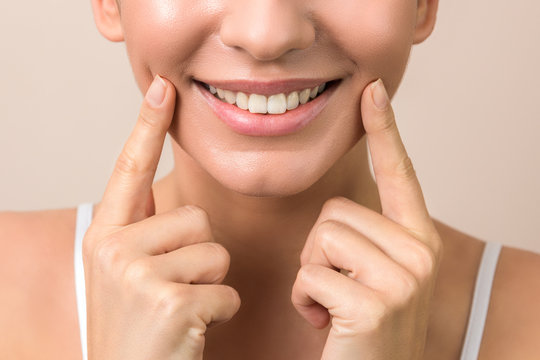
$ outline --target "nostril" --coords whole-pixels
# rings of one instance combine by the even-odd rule
[[[295,2],[259,2],[249,1],[241,3],[242,5],[230,10],[222,21],[219,33],[220,39],[223,44],[234,50],[244,51],[257,61],[274,61],[295,50],[302,50],[310,48],[315,41],[315,29],[311,20],[304,11],[299,9]]]

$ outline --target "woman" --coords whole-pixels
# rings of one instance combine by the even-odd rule
[[[58,262],[58,273],[21,278],[17,272],[5,272],[3,293],[26,294],[17,310],[5,315],[2,328],[7,330],[0,358],[81,358],[87,352],[88,359],[202,359],[260,359],[454,359],[458,358],[515,359],[539,358],[535,335],[540,329],[540,315],[535,305],[540,286],[525,275],[540,270],[539,256],[528,252],[488,245],[430,218],[412,163],[401,141],[389,100],[399,87],[412,45],[426,40],[435,23],[438,0],[343,1],[338,4],[326,1],[176,1],[92,0],[97,29],[111,41],[125,41],[136,79],[145,96],[138,121],[118,160],[100,204],[30,215],[6,213],[0,217],[4,245],[12,248],[1,256],[7,270],[17,266],[11,253],[24,253],[16,262]],[[166,132],[174,139],[175,168],[166,178],[152,182]],[[77,234],[75,264],[84,265],[84,275],[72,266],[73,238]],[[376,184],[371,177],[367,157],[371,156]],[[73,273],[80,296],[76,300],[72,278]],[[487,276],[476,286],[478,270]],[[492,294],[489,274],[495,275]],[[481,315],[490,305],[487,320]]]

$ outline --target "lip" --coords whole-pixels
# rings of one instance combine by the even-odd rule
[[[239,134],[253,136],[282,136],[298,132],[312,122],[325,107],[340,81],[336,81],[328,84],[326,90],[317,97],[305,104],[300,106],[293,110],[289,110],[282,114],[254,114],[230,104],[221,101],[208,91],[200,81],[194,81],[196,86],[215,114],[221,120],[234,131]],[[266,83],[272,88],[272,92],[278,86],[287,86],[296,85],[291,81],[284,82]],[[225,89],[233,91],[233,87],[224,85],[241,85],[243,82],[229,82],[226,84],[220,83]],[[265,83],[250,83],[259,86]],[[301,87],[294,87],[291,91],[301,88]],[[220,82],[210,82],[217,85]],[[315,82],[315,86],[320,83]]]
[[[309,88],[311,89],[322,84],[337,80],[337,78],[317,79],[300,78],[296,79],[290,79],[266,81],[240,80],[216,80],[194,79],[194,80],[205,83],[214,87],[235,92],[243,92],[249,94],[257,94],[267,96],[282,93],[287,94],[294,91],[303,90]]]

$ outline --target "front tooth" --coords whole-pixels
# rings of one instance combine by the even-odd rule
[[[292,110],[298,107],[299,103],[299,95],[297,91],[290,93],[287,98],[287,110]]]
[[[306,104],[309,99],[311,90],[310,89],[306,89],[302,91],[301,91],[299,95],[299,98],[300,104]]]
[[[326,86],[326,83],[323,83],[323,84],[319,86],[318,92],[319,94],[323,92]]]
[[[236,105],[240,108],[244,110],[248,110],[248,103],[249,99],[247,95],[246,94],[242,92],[238,92],[236,96]]]
[[[248,107],[250,112],[253,113],[257,113],[266,114],[267,112],[267,100],[266,96],[255,94],[251,94],[249,98]]]
[[[212,94],[216,94],[217,92],[216,88],[210,85],[209,84],[209,89]]]
[[[234,104],[236,100],[236,94],[231,91],[225,90],[224,93],[225,101],[230,104]]]
[[[218,97],[223,100],[225,97],[224,90],[218,88],[216,89],[217,91]]]
[[[273,95],[268,98],[267,109],[268,113],[271,114],[282,114],[286,112],[287,108],[287,100],[285,94],[282,93],[277,95]]]
[[[313,88],[310,93],[310,98],[312,99],[316,97],[318,93],[318,89],[319,87],[317,86]]]

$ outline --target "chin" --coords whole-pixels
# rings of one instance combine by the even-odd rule
[[[230,190],[248,197],[267,198],[281,198],[295,195],[307,189],[311,184],[310,182],[304,183],[294,183],[288,182],[274,183],[271,178],[270,182],[262,183],[264,184],[247,182],[241,183],[223,181],[222,184]]]
[[[293,196],[309,189],[322,179],[347,152],[356,144],[359,139],[350,138],[349,141],[343,141],[331,144],[326,143],[293,149],[237,150],[228,149],[211,142],[202,141],[196,136],[190,137],[172,136],[173,151],[178,165],[195,176],[191,181],[202,181],[207,186],[225,191],[232,191],[245,196],[256,197],[273,197],[280,198]]]
[[[276,154],[244,153],[240,155],[229,154],[225,157],[216,158],[210,163],[201,164],[213,179],[219,183],[222,187],[243,195],[253,197],[289,197],[305,191],[318,181],[326,172],[333,163],[332,159],[311,159],[314,161],[306,161],[305,157],[282,154]]]

